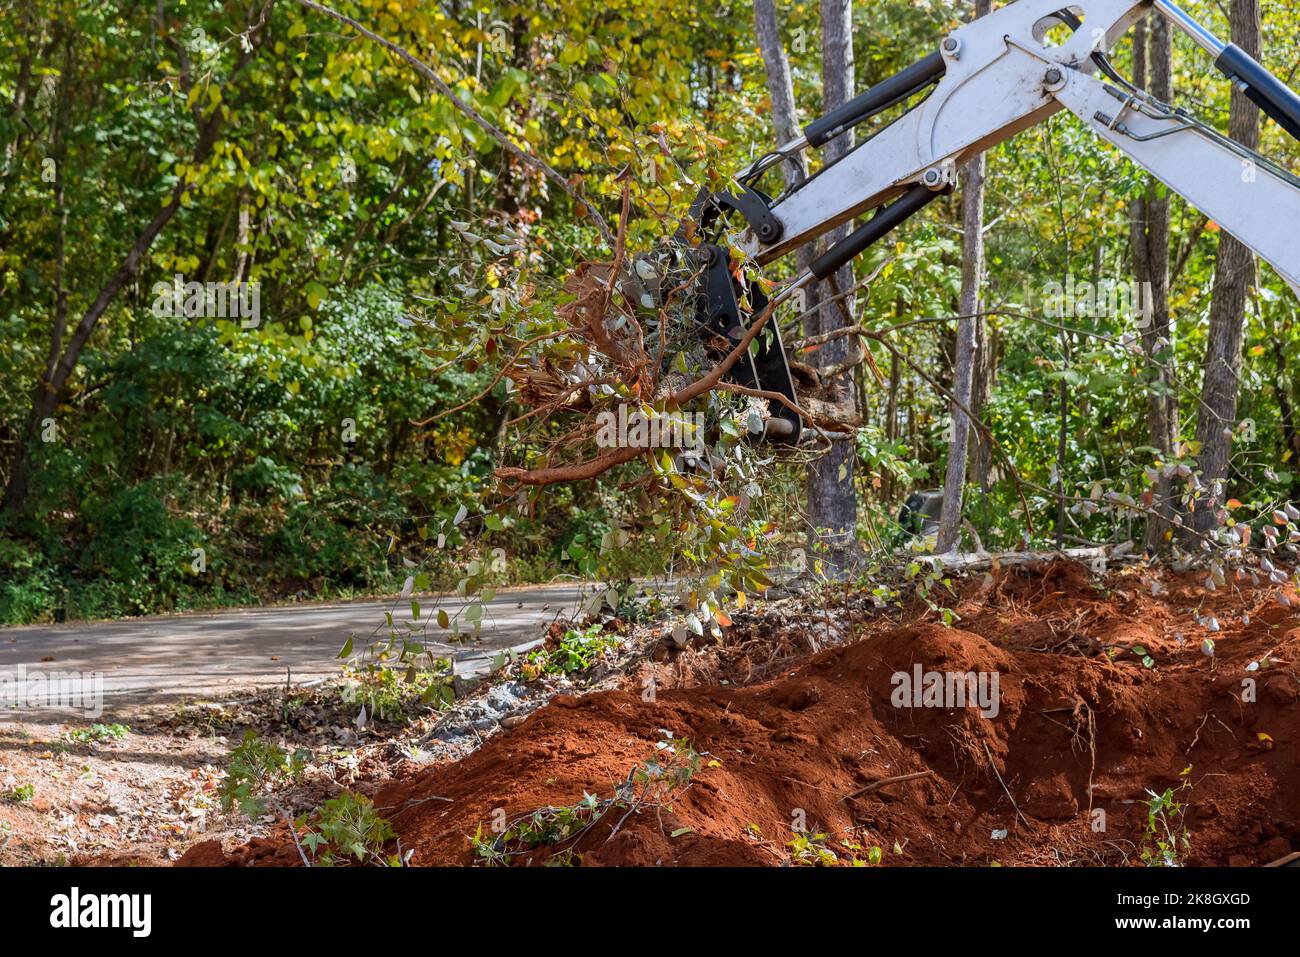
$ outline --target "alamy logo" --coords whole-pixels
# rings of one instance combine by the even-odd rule
[[[977,706],[984,718],[996,718],[999,712],[999,674],[995,672],[949,672],[927,671],[918,662],[911,673],[901,671],[893,673],[890,683],[894,686],[891,696],[891,702],[895,708],[917,708],[964,709],[969,704]]]
[[[598,430],[596,440],[600,448],[674,448],[691,449],[704,452],[704,413],[658,412],[647,415],[640,407],[632,407],[625,404],[619,406],[617,412],[606,410],[597,415]]]
[[[136,938],[148,937],[151,932],[151,894],[82,894],[75,885],[68,894],[56,894],[51,899],[50,926],[59,929],[98,928],[130,928]]]
[[[260,324],[260,284],[256,281],[205,282],[186,281],[181,274],[176,274],[172,282],[162,281],[155,283],[152,290],[155,298],[152,307],[153,316],[161,318],[174,317],[240,319],[242,328],[257,328]]]
[[[104,672],[49,672],[29,669],[20,663],[12,674],[6,673],[0,674],[0,705],[7,709],[31,709],[78,710],[87,718],[98,718],[103,714]]]
[[[1152,292],[1150,282],[1139,283],[1103,278],[1096,282],[1082,281],[1077,282],[1072,274],[1067,274],[1064,284],[1056,281],[1048,281],[1042,288],[1044,313],[1050,318],[1072,318],[1115,317],[1125,315],[1141,316],[1149,320],[1152,309]]]

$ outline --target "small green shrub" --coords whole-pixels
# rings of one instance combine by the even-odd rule
[[[1189,785],[1186,781],[1177,790],[1168,788],[1161,794],[1148,790],[1150,798],[1146,803],[1148,808],[1148,819],[1140,849],[1140,857],[1148,867],[1181,867],[1181,857],[1190,850],[1190,834],[1184,821],[1186,804],[1175,799],[1177,794]]]
[[[242,813],[251,819],[257,819],[265,810],[265,801],[259,796],[267,787],[286,780],[295,780],[301,775],[308,754],[305,749],[300,749],[291,754],[274,743],[263,740],[254,730],[245,730],[242,743],[232,750],[226,775],[218,788],[222,809],[228,813],[236,804]]]
[[[806,866],[837,866],[839,862],[838,854],[826,844],[829,836],[826,832],[809,831],[805,832],[796,832],[786,846],[790,851],[792,864]]]
[[[339,694],[348,705],[364,705],[370,717],[387,722],[404,722],[417,713],[430,707],[441,709],[448,707],[455,699],[449,660],[438,658],[433,669],[421,669],[412,665],[402,670],[379,664],[370,664],[362,668],[347,669]]]
[[[104,744],[114,740],[123,740],[129,732],[129,727],[116,723],[107,725],[96,723],[87,728],[78,729],[67,733],[68,740],[77,743],[92,743]]]
[[[371,800],[363,795],[347,792],[326,802],[310,814],[301,816],[294,823],[295,829],[307,831],[300,839],[301,846],[306,849],[311,863],[326,866],[353,862],[386,866],[400,866],[404,863],[397,854],[384,855],[384,846],[396,837],[390,823],[377,813]]]
[[[45,564],[45,559],[28,543],[22,543],[0,534],[0,625],[13,625],[51,619],[60,601],[61,585],[55,572]]]
[[[15,803],[23,803],[31,800],[34,796],[35,791],[34,785],[30,783],[19,785],[4,793],[4,799]]]
[[[136,485],[109,490],[88,500],[84,506],[89,535],[79,556],[78,578],[88,583],[78,596],[78,611],[86,617],[118,617],[192,606],[198,581],[192,572],[193,548],[206,538],[201,530],[174,511],[173,503],[184,483],[161,476]]]
[[[607,633],[599,623],[582,630],[568,629],[556,647],[532,652],[528,657],[523,670],[526,678],[534,679],[547,674],[566,675],[584,671],[601,659],[607,652],[617,647],[622,642],[622,636],[615,633]]]
[[[829,833],[814,831],[794,832],[792,839],[785,844],[790,853],[790,864],[796,866],[847,866],[861,867],[879,864],[883,858],[883,849],[877,845],[864,848],[862,844],[846,838],[839,842],[840,850],[835,849],[828,843]]]

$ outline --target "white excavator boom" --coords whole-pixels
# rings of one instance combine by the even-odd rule
[[[934,85],[928,96],[834,163],[773,201],[760,218],[745,214],[750,224],[737,245],[762,265],[788,253],[837,225],[877,209],[877,216],[819,260],[811,271],[821,278],[954,184],[958,164],[1065,108],[1264,259],[1300,294],[1300,180],[1277,164],[1222,135],[1183,110],[1176,110],[1134,87],[1111,67],[1106,55],[1127,30],[1153,10],[1184,31],[1216,59],[1214,64],[1289,132],[1300,139],[1300,99],[1235,46],[1223,43],[1175,6],[1162,0],[1075,0],[1062,10],[1062,0],[1017,0],[944,36],[937,52],[808,127],[804,136],[764,157],[735,178],[742,192],[765,170],[806,149],[818,146],[859,122]],[[1051,43],[1062,24],[1074,30],[1061,43]],[[805,274],[790,284],[795,288],[813,277]]]

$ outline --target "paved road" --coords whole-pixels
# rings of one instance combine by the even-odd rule
[[[352,603],[291,605],[208,614],[141,618],[110,622],[0,628],[0,720],[12,712],[18,676],[25,675],[30,684],[35,673],[75,673],[88,676],[70,681],[73,691],[92,689],[97,680],[90,673],[101,673],[104,700],[127,695],[133,699],[200,698],[216,700],[236,688],[282,683],[289,668],[295,683],[337,673],[341,664],[336,656],[349,635],[355,635],[354,650],[363,651],[373,634],[386,635],[385,611],[393,610],[395,619],[411,617],[408,601],[369,601]],[[537,640],[551,620],[576,610],[580,596],[577,586],[543,586],[499,591],[485,609],[481,639],[457,645],[429,645],[454,657],[460,675],[481,669],[497,650]],[[427,619],[441,606],[453,617],[466,604],[461,598],[420,599],[422,615]],[[430,640],[446,633],[433,622],[427,631]]]

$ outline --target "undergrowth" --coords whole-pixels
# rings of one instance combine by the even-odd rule
[[[367,796],[346,792],[330,800],[309,814],[300,816],[293,825],[296,830],[305,832],[299,841],[307,864],[315,866],[333,866],[346,863],[385,866],[401,866],[406,862],[400,853],[386,854],[384,848],[396,837],[391,824],[376,811],[372,801]]]
[[[1149,867],[1179,867],[1190,848],[1190,833],[1185,823],[1186,802],[1177,800],[1178,795],[1190,785],[1186,778],[1179,788],[1167,788],[1161,793],[1149,790],[1150,798],[1146,803],[1148,811],[1147,821],[1140,849],[1141,860]],[[1190,772],[1189,768],[1183,772],[1184,778]]]
[[[530,653],[521,668],[525,680],[535,680],[545,675],[567,675],[585,671],[603,658],[606,653],[618,647],[623,638],[619,634],[606,632],[602,624],[596,623],[584,629],[572,629],[566,630],[555,648],[541,649]]]
[[[297,780],[302,774],[308,754],[305,749],[298,749],[291,753],[273,742],[265,741],[253,729],[245,730],[242,743],[232,750],[226,775],[217,789],[222,808],[227,814],[237,805],[241,813],[254,820],[265,812],[265,802],[261,795],[271,786],[289,780]]]

